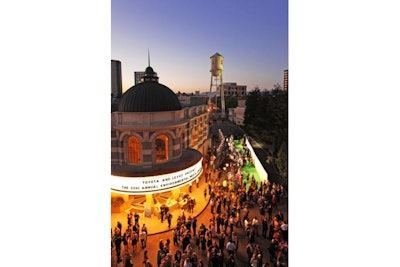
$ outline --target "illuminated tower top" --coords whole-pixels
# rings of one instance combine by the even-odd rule
[[[215,53],[214,55],[210,57],[211,59],[211,67],[210,71],[212,74],[212,76],[218,77],[222,75],[223,67],[223,59],[224,57],[218,53]]]

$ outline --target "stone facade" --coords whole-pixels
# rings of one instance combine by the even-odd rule
[[[158,164],[156,160],[156,146],[155,141],[156,137],[162,135],[167,137],[168,157],[167,161],[177,160],[182,156],[182,152],[188,148],[199,150],[207,142],[209,128],[207,107],[203,105],[173,111],[153,112],[113,112],[111,115],[111,165],[138,165],[151,167]],[[128,138],[133,135],[139,140],[141,153],[139,163],[129,163],[128,158]]]

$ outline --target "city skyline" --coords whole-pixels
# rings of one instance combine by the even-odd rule
[[[273,0],[269,1],[254,1],[251,6],[248,1],[213,1],[183,2],[175,0],[166,2],[153,0],[138,3],[137,1],[126,2],[113,0],[111,4],[111,59],[120,61],[122,69],[122,88],[123,92],[134,85],[134,71],[144,71],[148,64],[148,50],[150,54],[150,64],[159,75],[159,82],[167,86],[176,93],[179,91],[189,93],[197,91],[208,92],[210,88],[210,57],[217,52],[224,56],[223,82],[235,82],[239,85],[246,85],[249,92],[256,87],[263,89],[270,89],[278,82],[282,87],[284,70],[288,68],[288,1]]]

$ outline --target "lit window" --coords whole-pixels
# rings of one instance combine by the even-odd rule
[[[141,152],[139,139],[134,136],[130,136],[128,140],[128,162],[130,163],[139,164],[140,162]]]

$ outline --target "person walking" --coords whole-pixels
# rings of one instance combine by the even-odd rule
[[[226,250],[228,251],[228,255],[234,255],[234,253],[236,250],[236,246],[232,239],[229,239],[229,240],[226,246]]]
[[[134,220],[135,224],[139,224],[139,215],[136,211],[134,215]]]
[[[147,238],[147,233],[144,231],[142,231],[139,236],[139,237],[141,244],[141,248],[146,248]]]
[[[252,221],[252,225],[254,230],[254,233],[258,238],[259,234],[259,222],[257,218],[258,217],[254,217]]]
[[[132,263],[130,254],[128,253],[126,253],[125,263],[125,267],[133,267],[133,263]]]
[[[179,241],[178,243],[179,237],[179,232],[178,228],[175,228],[173,231],[173,244],[177,246],[179,245]]]
[[[132,226],[132,219],[133,217],[132,212],[129,212],[127,215],[127,224],[130,226]]]
[[[190,244],[190,236],[191,235],[187,234],[183,237],[182,242],[182,250],[185,251],[187,246]]]
[[[120,263],[122,261],[121,256],[121,246],[122,240],[121,231],[120,233],[118,226],[115,230],[114,238],[114,242],[116,250],[117,259],[117,263]]]
[[[268,226],[268,221],[266,217],[264,216],[262,220],[262,238],[263,236],[266,240],[267,236]]]
[[[214,214],[215,200],[213,198],[210,200],[211,214]]]
[[[233,232],[232,231],[231,237],[232,235],[232,240],[234,243],[236,247],[236,251],[238,251],[239,247],[239,239],[237,233]]]
[[[287,242],[288,240],[288,226],[287,221],[283,221],[282,225],[281,223],[281,228],[283,240]]]
[[[200,247],[203,255],[205,254],[206,250],[206,243],[207,241],[204,235],[201,235],[200,238]]]
[[[134,230],[132,233],[132,238],[131,242],[132,246],[132,253],[134,253],[136,249],[138,241],[139,236],[138,235]]]
[[[157,262],[157,266],[160,267],[162,260],[164,256],[162,252],[163,251],[159,249],[157,253],[157,260],[156,258]]]
[[[169,212],[168,211],[167,219],[168,225],[168,229],[172,228],[171,227],[171,223],[173,215]]]
[[[124,246],[124,250],[127,252],[129,250],[128,243],[129,245],[128,235],[127,237],[127,232],[125,232],[122,237],[122,242]]]
[[[119,232],[122,233],[122,223],[118,221],[117,224],[118,229],[119,227]]]
[[[145,234],[148,235],[148,230],[146,225],[144,223],[142,226],[142,232],[143,232],[147,233]]]
[[[147,263],[149,259],[148,255],[148,251],[146,250],[144,250],[143,257],[143,263],[144,267],[146,267]]]
[[[196,230],[197,226],[197,219],[195,216],[192,221],[192,226],[193,232],[194,234],[192,235],[196,236],[196,234],[197,228]]]
[[[236,216],[235,218],[236,222],[236,226],[239,227],[239,225],[243,228],[242,222],[241,219],[240,211],[239,207],[236,211]]]
[[[233,232],[234,225],[235,221],[234,223],[234,217],[231,215],[229,218],[229,223],[228,221],[230,229],[230,234],[234,233]]]
[[[225,237],[226,237],[224,233],[222,233],[219,238],[219,249],[223,249],[225,246]]]
[[[251,266],[251,260],[254,252],[254,248],[252,243],[248,242],[247,247],[246,245],[246,250],[247,256],[248,266]]]

